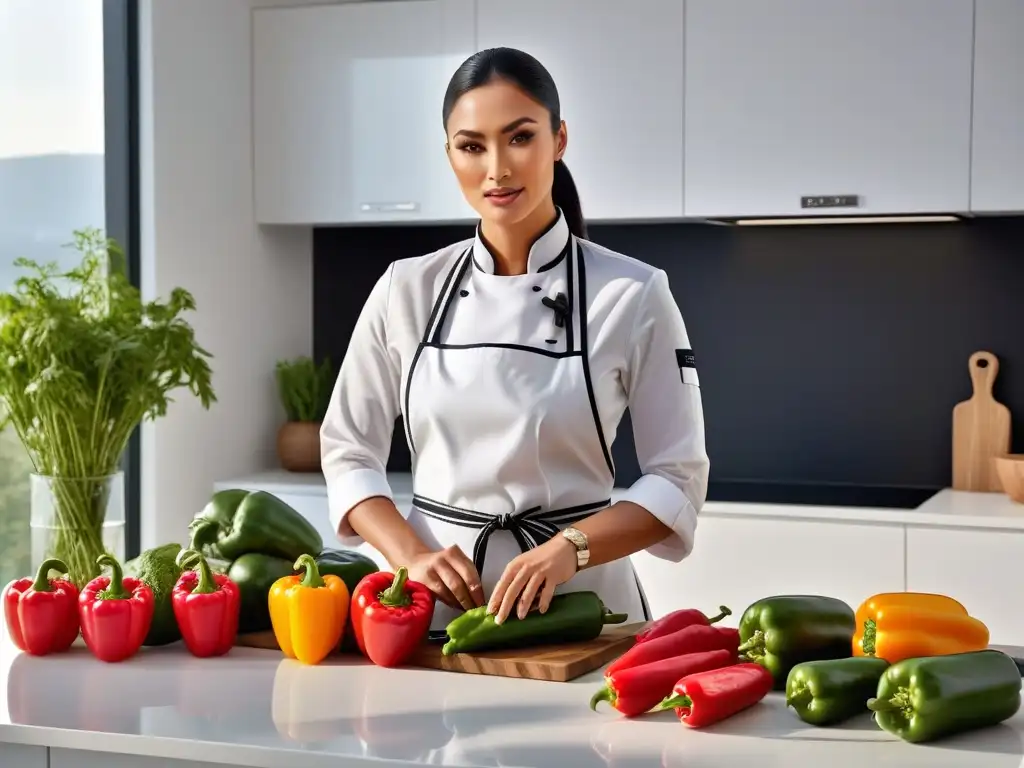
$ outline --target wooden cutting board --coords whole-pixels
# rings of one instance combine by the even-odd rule
[[[639,623],[630,625],[610,626],[595,640],[579,643],[538,646],[514,650],[457,654],[443,657],[440,644],[422,646],[409,661],[409,665],[447,671],[549,681],[566,682],[600,668],[609,663],[630,648],[635,643],[635,636],[646,624]]]
[[[630,648],[634,643],[634,636],[646,625],[642,623],[628,625],[608,626],[598,638],[589,642],[539,646],[515,650],[483,652],[472,654],[457,654],[446,657],[441,654],[441,644],[424,644],[407,662],[408,666],[456,672],[561,682],[569,681],[606,665]],[[272,631],[238,635],[235,645],[274,650],[280,649]]]
[[[270,650],[280,650],[280,647],[272,630],[267,631],[239,634],[237,636],[234,645],[239,646]]]
[[[969,358],[969,369],[973,390],[971,398],[956,405],[953,410],[952,458],[953,472],[952,485],[955,490],[998,492],[1003,490],[997,474],[993,457],[1010,451],[1011,416],[1008,408],[993,398],[993,387],[999,368],[998,358],[990,352],[978,351]]]

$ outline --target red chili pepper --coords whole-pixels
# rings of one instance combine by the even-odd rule
[[[675,656],[722,649],[731,651],[737,657],[740,640],[738,629],[699,624],[689,626],[671,634],[633,646],[607,667],[606,674],[612,674],[622,669],[641,665]]]
[[[401,566],[395,574],[380,572],[369,574],[360,581],[353,592],[351,603],[352,625],[359,649],[376,665],[385,667],[396,666],[404,662],[426,637],[433,617],[434,607],[434,596],[426,586],[408,579],[408,570]]]
[[[4,590],[3,601],[5,618],[10,635],[16,647],[31,655],[40,656],[67,651],[77,638],[80,628],[78,613],[78,588],[67,578],[47,579],[51,569],[66,574],[68,569],[65,563],[58,559],[45,559],[37,571],[36,579],[24,578],[10,582]]]
[[[88,648],[98,659],[108,662],[118,662],[129,658],[138,651],[149,630],[154,610],[154,597],[151,589],[145,582],[133,577],[124,577],[121,565],[114,557],[106,553],[97,557],[97,564],[111,567],[111,577],[100,576],[87,583],[79,597],[79,611],[83,638]]]
[[[740,663],[728,667],[692,674],[678,681],[673,688],[673,695],[668,697],[657,707],[656,711],[674,709],[681,722],[692,727],[701,727],[721,721],[760,702],[773,687],[774,678],[766,668],[756,663]]]
[[[594,694],[590,702],[591,709],[596,711],[599,701],[607,701],[624,716],[631,717],[647,712],[664,700],[672,691],[672,687],[679,679],[698,672],[716,669],[737,663],[736,654],[724,649],[680,655],[641,665],[623,669],[605,676],[606,684]]]
[[[196,550],[187,549],[178,554],[177,561],[178,567],[195,567],[199,570],[188,570],[182,573],[172,591],[171,599],[173,611],[185,645],[191,654],[197,657],[209,657],[225,655],[233,647],[238,631],[240,608],[240,590],[234,582],[224,574],[213,574],[205,557]]]
[[[714,617],[710,618],[700,611],[695,609],[683,609],[672,612],[655,621],[636,635],[636,643],[642,643],[671,634],[692,625],[712,625],[733,614],[727,606],[720,606],[721,613]]]

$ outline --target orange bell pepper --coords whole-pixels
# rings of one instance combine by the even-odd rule
[[[313,555],[302,554],[293,566],[296,570],[305,569],[304,576],[294,575],[284,576],[273,583],[268,596],[268,604],[273,632],[284,655],[306,664],[318,664],[340,644],[348,615],[350,594],[344,580],[332,574],[320,575]]]
[[[865,601],[856,611],[856,627],[852,650],[853,656],[872,656],[884,659],[892,664],[908,658],[935,656],[983,650],[989,646],[990,634],[985,624],[970,615],[962,604],[950,597],[932,593],[901,592],[877,594]]]

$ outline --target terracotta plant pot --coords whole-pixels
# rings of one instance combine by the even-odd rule
[[[316,472],[321,471],[319,423],[313,422],[286,422],[279,429],[277,439],[277,450],[280,463],[284,469],[294,472]]]

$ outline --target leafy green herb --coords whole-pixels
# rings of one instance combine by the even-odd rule
[[[96,558],[103,553],[102,527],[109,487],[105,478],[116,473],[131,434],[142,421],[166,415],[172,391],[185,386],[207,409],[216,400],[211,383],[210,354],[196,343],[194,330],[180,317],[197,306],[190,292],[175,288],[166,302],[143,300],[126,275],[124,253],[114,240],[103,237],[97,229],[76,230],[72,246],[83,255],[79,266],[65,271],[54,263],[44,265],[22,258],[14,263],[29,273],[17,279],[12,292],[0,294],[0,400],[6,415],[1,427],[12,426],[26,449],[36,474],[50,477],[57,521],[55,553],[67,562],[72,579],[79,585],[100,573]]]
[[[309,357],[300,357],[293,360],[277,362],[276,376],[281,402],[285,410],[288,422],[321,422],[326,412],[332,390],[333,376],[329,360],[324,360],[319,366]]]

